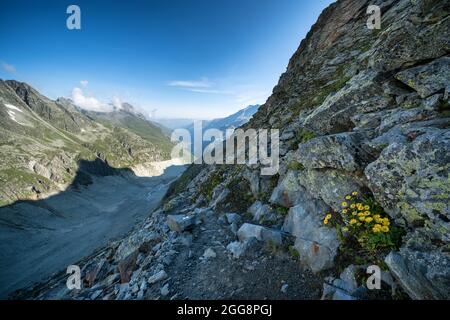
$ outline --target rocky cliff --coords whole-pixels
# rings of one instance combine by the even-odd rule
[[[385,1],[339,0],[325,10],[293,56],[272,95],[244,128],[277,128],[281,130],[280,143],[281,164],[279,174],[269,177],[261,176],[259,166],[192,166],[170,190],[161,209],[155,212],[129,236],[83,262],[84,289],[78,291],[51,291],[48,284],[27,292],[23,296],[103,299],[182,298],[307,298],[342,299],[389,298],[450,299],[450,244],[449,175],[450,135],[449,124],[450,56],[449,3],[444,0],[389,0]],[[382,290],[369,290],[365,287],[366,267],[375,264],[382,269]],[[383,25],[380,30],[368,30],[366,9],[370,5],[380,5]],[[63,283],[64,276],[50,280],[51,287]]]

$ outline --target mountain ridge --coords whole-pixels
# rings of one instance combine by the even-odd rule
[[[64,99],[50,100],[26,83],[10,80],[0,80],[0,121],[2,125],[0,132],[1,141],[0,154],[2,161],[0,168],[0,177],[3,182],[0,188],[0,204],[6,204],[19,199],[36,199],[61,189],[70,184],[77,169],[77,163],[79,159],[93,160],[97,158],[117,168],[129,168],[147,166],[151,169],[151,163],[170,159],[171,143],[169,139],[160,128],[147,121],[142,115],[132,112],[131,106],[125,109],[126,117],[118,119],[106,116],[94,117],[73,104],[70,100]]]

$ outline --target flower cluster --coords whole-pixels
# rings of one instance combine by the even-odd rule
[[[365,251],[374,253],[383,248],[395,248],[401,239],[401,230],[395,226],[391,225],[391,221],[380,205],[372,198],[363,198],[355,191],[345,197],[344,201],[341,204],[340,210],[327,213],[323,221],[325,225],[331,225],[337,228],[340,235],[349,240],[354,239]]]
[[[362,228],[371,230],[374,233],[388,233],[390,230],[390,221],[388,217],[382,217],[380,213],[374,212],[375,211],[380,211],[358,198],[358,192],[353,192],[352,194],[345,197],[345,201],[341,204],[342,208],[340,211],[341,216],[346,226],[348,226],[343,228],[343,231],[348,230],[348,227],[355,228]],[[326,220],[328,224],[329,219]]]

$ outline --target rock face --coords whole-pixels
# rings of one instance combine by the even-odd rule
[[[300,262],[315,272],[331,268],[338,253],[339,241],[332,229],[324,227],[321,220],[327,210],[339,210],[344,196],[355,191],[373,198],[407,234],[406,239],[417,232],[424,235],[421,241],[404,240],[399,254],[405,266],[412,264],[403,255],[418,257],[425,251],[435,263],[429,276],[417,263],[410,267],[417,270],[408,276],[402,270],[400,262],[388,264],[404,289],[413,298],[450,297],[450,287],[446,281],[437,280],[447,273],[444,263],[448,258],[450,212],[449,205],[450,184],[449,175],[449,61],[450,31],[448,2],[443,0],[421,0],[359,1],[342,0],[333,4],[324,11],[289,63],[287,70],[281,77],[271,96],[244,128],[280,128],[280,170],[268,198],[261,191],[261,181],[248,172],[229,169],[222,173],[226,185],[228,177],[241,180],[252,176],[250,188],[257,201],[250,211],[259,216],[267,201],[278,209],[279,217],[290,208],[282,229],[293,235]],[[369,5],[379,5],[382,13],[382,29],[370,30],[366,27],[367,17],[366,10]],[[411,288],[425,286],[422,275],[430,287],[436,287],[433,293],[417,294]],[[257,170],[259,166],[252,166],[251,170]]]
[[[263,129],[276,128],[280,130],[280,170],[276,176],[263,178],[258,175],[260,164],[248,166],[192,166],[177,183],[164,206],[166,212],[191,213],[201,209],[208,213],[203,219],[221,219],[224,230],[232,224],[236,232],[227,242],[226,251],[233,258],[243,257],[246,250],[251,251],[249,244],[261,242],[283,244],[285,233],[293,238],[293,254],[301,265],[317,273],[335,272],[325,286],[324,299],[355,299],[362,283],[357,283],[354,270],[348,267],[337,278],[335,264],[339,259],[339,238],[335,229],[325,226],[322,219],[327,212],[340,209],[343,197],[355,191],[372,199],[380,205],[396,224],[404,228],[406,234],[399,249],[389,254],[381,252],[389,269],[405,292],[413,299],[450,299],[449,250],[450,243],[449,176],[450,133],[449,100],[449,58],[450,38],[449,7],[447,0],[339,0],[325,9],[293,56],[269,99],[243,128]],[[154,274],[170,261],[170,243],[154,245],[156,264],[150,254],[138,261],[140,266],[149,266]],[[163,239],[177,236],[194,222],[189,219],[186,225],[183,216],[163,216],[167,223]],[[373,31],[367,28],[367,9],[369,5],[379,5],[382,13],[382,29]],[[276,214],[270,225],[255,225],[254,218]],[[218,254],[214,259],[202,259],[205,264],[221,261],[219,250],[226,246],[222,243],[213,249]],[[212,239],[223,230],[206,230],[202,232]],[[222,214],[239,211],[242,221]],[[118,288],[116,294],[126,296],[126,289]],[[203,256],[206,247],[202,247],[198,255]],[[295,283],[289,282],[288,294]],[[279,282],[276,291],[281,291]],[[137,233],[149,232],[141,229]]]
[[[431,62],[431,63],[413,68],[407,69],[396,74],[396,78],[415,90],[423,99],[428,97],[440,91],[450,91],[450,81],[449,77],[450,71],[450,57],[442,57]]]

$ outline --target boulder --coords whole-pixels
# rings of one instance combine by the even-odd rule
[[[153,284],[159,282],[168,278],[168,277],[167,273],[163,270],[162,270],[149,277],[147,281],[149,284]]]
[[[282,237],[281,232],[277,231],[258,225],[250,224],[245,222],[240,228],[237,233],[239,241],[244,242],[252,238],[256,238],[258,241],[269,242],[281,245],[282,243]]]
[[[138,254],[137,250],[124,259],[119,262],[118,266],[118,270],[120,274],[121,283],[123,284],[129,282],[131,278],[131,276],[133,272],[136,268],[136,263]]]
[[[441,252],[433,251],[418,251],[408,248],[403,248],[398,252],[392,252],[386,257],[385,261],[391,272],[398,281],[402,287],[412,299],[422,300],[429,299],[450,299],[450,255]]]
[[[272,208],[266,204],[264,204],[260,201],[256,201],[249,209],[248,211],[253,215],[253,220],[258,222],[264,220],[272,221],[276,220],[276,216],[273,212]]]
[[[450,242],[450,182],[448,174],[450,170],[450,130],[428,127],[426,128],[414,128],[398,133],[399,138],[384,149],[379,158],[368,166],[365,171],[369,186],[375,197],[392,217],[413,227],[426,225],[433,228],[430,233],[437,234],[442,241]]]
[[[412,68],[404,70],[396,74],[396,78],[404,83],[416,91],[417,91],[421,98],[425,98],[430,96],[437,92],[446,90],[450,92],[450,57],[442,57],[442,58],[434,60],[430,63]]]
[[[308,193],[312,195],[316,198],[320,198],[329,206],[336,210],[340,210],[342,201],[346,195],[350,194],[355,191],[356,191],[363,195],[364,186],[364,182],[357,174],[353,175],[347,172],[341,170],[331,169],[325,170],[304,170],[299,173],[299,182],[307,190],[302,197],[306,197]],[[299,202],[304,204],[304,201]]]
[[[292,207],[296,205],[304,200],[304,196],[306,192],[305,188],[299,184],[298,175],[298,171],[293,170],[289,170],[273,191],[270,199],[270,203],[288,208]]]
[[[320,201],[316,201],[298,205],[290,209],[288,216],[287,216],[283,227],[283,231],[287,232],[296,237],[294,247],[299,253],[301,262],[314,272],[318,272],[329,268],[333,266],[335,256],[337,255],[339,244],[336,231],[323,225],[322,217],[327,207]]]
[[[93,264],[88,266],[84,271],[85,274],[84,279],[88,287],[92,287],[96,281],[97,279],[101,279],[107,274],[108,270],[108,265],[109,265],[106,259],[101,259],[98,263],[94,262]]]
[[[169,215],[167,216],[167,220],[166,222],[170,230],[177,232],[184,232],[184,231],[192,229],[195,225],[195,217],[191,216],[183,215]]]
[[[229,224],[239,223],[241,220],[242,219],[240,215],[235,213],[226,213],[225,215],[226,219]]]
[[[365,167],[365,165],[369,163],[370,158],[363,145],[364,137],[361,133],[343,133],[339,134],[318,137],[299,145],[298,153],[301,164],[306,168],[311,169],[333,168],[352,172]]]
[[[238,259],[243,255],[251,248],[256,248],[257,246],[258,240],[255,238],[251,238],[249,239],[248,239],[243,242],[238,241],[232,242],[231,243],[227,245],[226,249],[232,254],[233,258]]]

